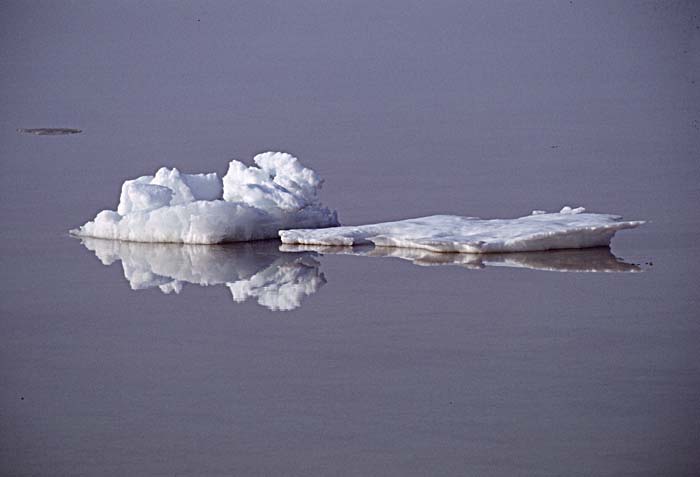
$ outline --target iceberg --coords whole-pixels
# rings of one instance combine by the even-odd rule
[[[489,267],[504,267],[556,272],[573,272],[634,273],[643,271],[639,265],[627,262],[614,255],[608,247],[541,251],[537,252],[518,252],[479,254],[442,253],[413,248],[401,248],[377,247],[372,245],[350,246],[296,245],[282,244],[279,250],[292,253],[309,252],[330,255],[347,255],[367,257],[396,258],[408,261],[417,266],[458,266],[470,269],[483,269]]]
[[[69,232],[77,236],[141,242],[208,244],[257,240],[275,238],[280,229],[326,227],[339,225],[336,212],[322,205],[319,196],[323,181],[314,171],[301,165],[296,157],[284,152],[265,152],[254,157],[254,166],[247,166],[236,160],[230,162],[227,174],[221,180],[216,173],[200,174],[184,174],[177,169],[161,168],[153,175],[144,176],[123,182],[117,210],[103,210],[91,221]]]
[[[372,244],[378,247],[396,247],[418,249],[439,253],[456,252],[473,254],[540,251],[558,249],[573,249],[609,246],[612,238],[619,230],[633,228],[645,223],[641,221],[624,221],[617,215],[586,213],[584,207],[574,208],[566,206],[557,213],[547,213],[543,211],[533,211],[532,215],[513,219],[485,219],[448,215],[439,215],[367,225],[334,227],[315,230],[307,229],[280,230],[279,235],[284,244],[296,244],[334,246],[347,246]]]
[[[80,239],[87,249],[93,251],[102,264],[108,266],[120,260],[124,276],[133,290],[156,288],[166,294],[180,294],[185,284],[204,286],[227,286],[234,302],[241,303],[252,298],[261,305],[273,311],[287,311],[299,308],[304,298],[317,292],[327,282],[318,261],[313,258],[318,254],[308,251],[301,251],[294,253],[283,253],[278,250],[279,244],[275,241],[262,241],[246,243],[219,245],[155,244],[87,238]]]

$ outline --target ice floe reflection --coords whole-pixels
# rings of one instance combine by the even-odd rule
[[[218,245],[165,244],[143,243],[84,238],[80,240],[105,266],[121,261],[124,275],[133,290],[158,287],[165,294],[179,294],[186,283],[204,286],[223,285],[229,288],[233,301],[240,303],[252,297],[261,305],[273,311],[293,310],[301,306],[304,297],[314,294],[326,283],[325,275],[320,271],[319,254],[339,254],[370,257],[391,257],[403,259],[422,266],[453,265],[474,269],[495,266],[566,272],[640,272],[640,266],[620,260],[607,247],[586,249],[517,253],[483,254],[439,253],[416,249],[366,246],[346,247],[338,246],[280,245],[278,241],[264,241]]]
[[[292,310],[300,306],[304,297],[316,293],[326,282],[318,261],[314,259],[315,252],[303,251],[296,253],[281,253],[278,241],[253,242],[222,245],[194,245],[141,243],[88,238],[80,240],[85,247],[94,252],[100,261],[106,266],[121,260],[124,275],[133,290],[137,290],[157,287],[164,293],[180,293],[187,282],[201,286],[224,285],[229,288],[234,301],[239,303],[251,298],[256,299],[259,304],[273,311]]]
[[[476,254],[456,253],[440,253],[417,249],[389,247],[376,247],[371,245],[350,247],[338,246],[294,245],[283,244],[280,248],[282,251],[299,253],[305,251],[312,251],[324,254],[339,254],[374,257],[391,257],[403,259],[422,266],[453,265],[474,269],[494,266],[565,272],[640,272],[641,268],[637,264],[628,263],[615,256],[608,247],[602,247],[583,249],[568,249],[537,252]]]

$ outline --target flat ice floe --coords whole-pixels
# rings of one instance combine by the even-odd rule
[[[144,176],[123,183],[117,210],[103,210],[93,220],[70,232],[78,236],[144,242],[210,244],[275,238],[280,229],[326,227],[339,225],[336,212],[322,205],[319,196],[323,181],[314,171],[302,166],[298,159],[286,153],[268,152],[254,156],[255,166],[248,167],[238,161],[231,161],[226,175],[221,180],[216,173],[200,174],[184,174],[175,169],[161,168],[154,175]]]
[[[283,253],[278,250],[278,243],[269,241],[221,245],[159,244],[141,243],[88,238],[83,238],[82,243],[88,249],[93,251],[102,264],[108,266],[120,260],[124,275],[133,290],[156,288],[166,294],[180,294],[186,284],[205,286],[223,285],[229,289],[234,302],[240,303],[252,298],[262,306],[274,311],[289,311],[301,306],[302,299],[317,292],[327,282],[315,258],[316,253],[305,251],[294,253]]]
[[[313,230],[280,230],[279,235],[284,244],[343,246],[373,244],[378,247],[396,247],[420,249],[432,252],[457,252],[477,254],[485,253],[541,251],[545,250],[609,246],[611,239],[617,231],[637,227],[644,221],[622,221],[621,217],[615,215],[586,213],[584,208],[563,207],[559,213],[548,213],[541,211],[533,211],[532,215],[514,219],[483,219],[450,215],[438,215],[369,225],[336,227]]]

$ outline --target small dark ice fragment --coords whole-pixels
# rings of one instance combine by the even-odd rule
[[[82,129],[66,128],[18,128],[17,131],[21,133],[39,135],[62,135],[77,134],[82,132]]]

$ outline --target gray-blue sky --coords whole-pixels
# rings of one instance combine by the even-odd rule
[[[263,149],[283,149],[295,153],[327,177],[326,202],[337,205],[346,221],[378,220],[440,211],[482,215],[510,215],[536,208],[555,208],[564,202],[637,215],[667,215],[665,208],[634,207],[646,197],[664,198],[673,208],[698,197],[697,184],[700,16],[693,2],[571,2],[74,2],[3,2],[0,58],[3,68],[0,98],[4,136],[1,152],[12,185],[28,181],[28,168],[17,169],[16,127],[75,126],[87,131],[59,160],[67,192],[78,194],[67,203],[80,211],[82,217],[64,217],[72,225],[101,207],[111,206],[121,180],[169,164],[189,171],[224,170],[228,157],[246,158]],[[100,187],[77,192],[72,174],[89,174]]]

